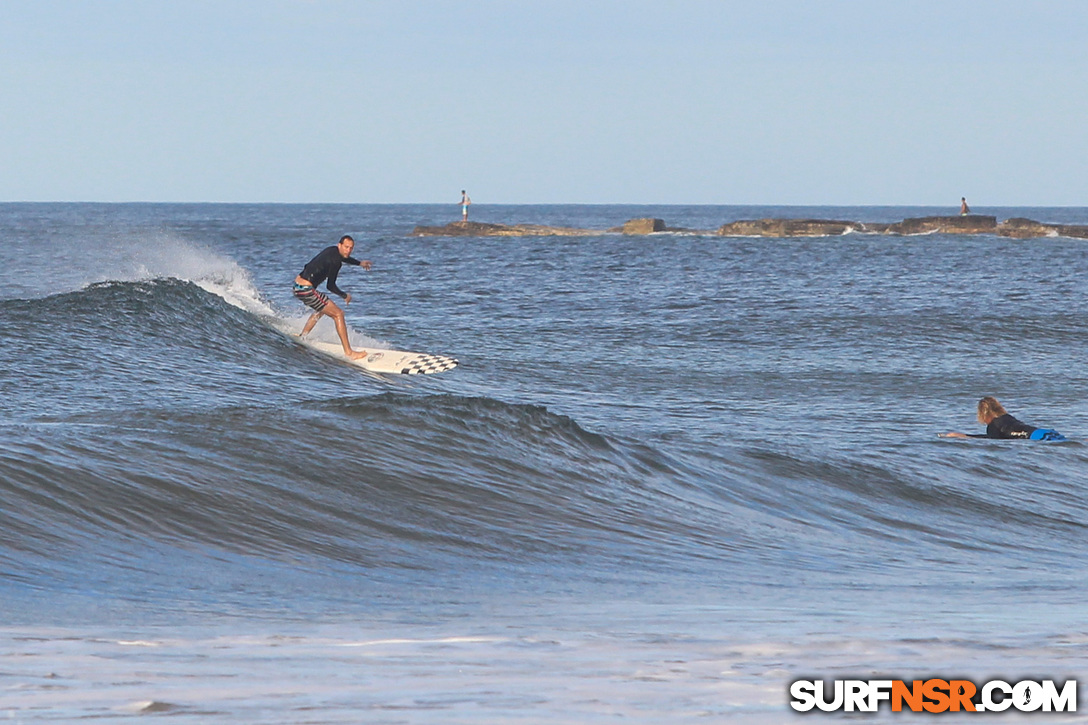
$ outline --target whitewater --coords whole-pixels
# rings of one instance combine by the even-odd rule
[[[1083,679],[1087,656],[1088,456],[1088,248],[1082,239],[944,235],[759,239],[680,233],[552,238],[413,238],[411,228],[456,220],[460,208],[433,205],[0,204],[0,263],[8,273],[0,304],[0,716],[15,722],[108,722],[160,715],[174,722],[353,723],[791,722],[845,717],[792,712],[788,683],[813,678]],[[309,312],[291,297],[290,283],[307,259],[349,233],[373,271],[344,267],[338,283],[354,296],[345,309],[354,344],[448,355],[462,361],[454,371],[428,376],[370,376],[293,341]],[[951,211],[916,207],[474,206],[477,221],[609,229],[635,217],[663,217],[676,228],[712,229],[730,221],[771,217],[893,220]],[[943,431],[981,432],[973,411],[983,395],[996,395],[1016,417],[1066,434],[1061,443],[939,439]],[[975,210],[1060,224],[1088,224],[1088,208]],[[1007,715],[1003,721],[1076,722],[1076,714]],[[886,710],[868,719],[879,723],[918,718]],[[327,319],[314,335],[337,340]]]

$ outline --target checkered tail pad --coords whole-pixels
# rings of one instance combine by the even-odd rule
[[[409,359],[401,370],[401,374],[428,374],[441,372],[449,370],[458,365],[458,360],[451,358],[442,356],[421,354]]]

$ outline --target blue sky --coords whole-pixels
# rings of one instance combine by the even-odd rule
[[[8,0],[0,7],[0,201],[456,202],[463,187],[480,203],[913,204],[955,205],[964,194],[975,208],[1005,205],[1088,205],[1088,42],[1088,2],[1068,1],[783,1],[495,0],[344,2],[312,0],[84,0]]]

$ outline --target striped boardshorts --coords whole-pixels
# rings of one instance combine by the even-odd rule
[[[301,285],[296,283],[293,287],[293,293],[296,298],[315,311],[320,312],[326,307],[329,302],[328,296],[317,290],[315,286]]]

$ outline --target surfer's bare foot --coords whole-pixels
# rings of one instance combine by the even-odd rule
[[[368,356],[368,351],[345,351],[348,357],[353,360],[357,360]]]

